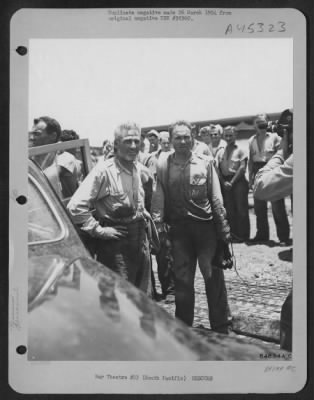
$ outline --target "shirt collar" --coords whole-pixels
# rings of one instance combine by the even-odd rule
[[[128,174],[128,175],[132,175],[133,174],[133,170],[132,172],[128,170],[128,169],[123,166],[117,157],[114,157],[118,173],[120,173],[124,172]],[[136,162],[134,160],[133,165],[133,169],[137,170]]]
[[[198,155],[192,152],[192,154],[189,160],[189,161],[191,164],[195,164],[197,163],[197,159],[200,157],[196,156]]]
[[[186,161],[184,164],[185,165],[192,164],[196,164],[197,162],[197,158],[198,158],[196,154],[192,151],[190,156]],[[175,153],[175,152],[171,154],[172,158],[172,162],[177,165],[183,165],[180,163],[176,162]]]

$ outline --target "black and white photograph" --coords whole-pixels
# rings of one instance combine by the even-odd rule
[[[9,375],[12,387],[23,393],[148,393],[295,392],[304,386],[306,378],[306,247],[305,60],[305,19],[297,10],[255,9],[114,9],[94,10],[20,10],[11,21],[10,188],[10,246]]]

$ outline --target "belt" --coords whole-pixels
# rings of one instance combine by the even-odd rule
[[[127,225],[140,222],[145,220],[143,213],[139,213],[129,217],[119,218],[99,218],[99,222],[101,226],[111,226],[119,224],[126,225]]]

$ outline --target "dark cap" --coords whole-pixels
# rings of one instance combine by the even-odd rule
[[[283,111],[280,116],[278,122],[279,125],[288,126],[292,126],[293,124],[293,110],[291,109],[287,109]]]

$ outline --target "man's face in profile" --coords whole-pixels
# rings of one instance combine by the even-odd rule
[[[34,147],[54,143],[56,142],[56,134],[54,133],[48,133],[47,130],[47,125],[44,121],[40,120],[38,122],[34,124],[30,132],[29,131],[29,136],[28,143],[29,147]]]

